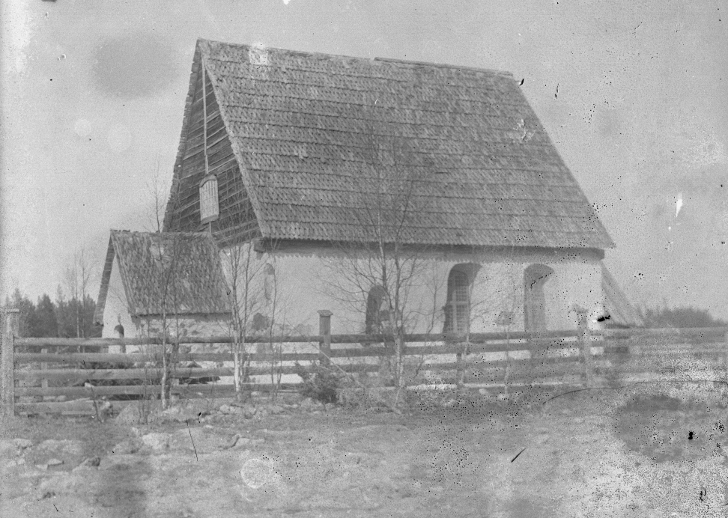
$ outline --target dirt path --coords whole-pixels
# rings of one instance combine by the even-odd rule
[[[725,516],[727,470],[717,444],[723,437],[717,413],[681,413],[681,419],[673,419],[674,410],[657,408],[653,415],[672,419],[675,439],[667,438],[665,425],[638,423],[631,434],[622,427],[624,411],[615,412],[614,399],[598,399],[581,394],[526,408],[515,405],[489,405],[467,400],[449,408],[429,409],[399,416],[390,413],[352,412],[335,409],[315,414],[294,408],[258,420],[220,413],[189,423],[168,423],[134,428],[110,422],[102,424],[79,420],[18,420],[6,427],[0,458],[3,464],[0,516],[186,517],[229,516],[478,516],[501,517],[560,516]],[[28,439],[33,445],[13,443],[12,438]]]

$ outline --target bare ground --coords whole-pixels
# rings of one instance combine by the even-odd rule
[[[206,417],[144,426],[66,418],[18,418],[3,424],[0,515],[4,517],[69,516],[117,517],[338,516],[486,516],[490,517],[585,516],[725,516],[728,510],[725,492],[728,473],[721,445],[728,436],[724,394],[717,388],[687,385],[576,392],[549,400],[550,394],[539,394],[514,402],[499,402],[478,393],[450,401],[417,400],[401,415],[380,410],[306,409],[283,404],[264,418],[214,412]]]

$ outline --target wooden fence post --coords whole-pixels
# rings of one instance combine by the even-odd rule
[[[5,416],[10,417],[14,416],[15,394],[14,355],[14,336],[19,310],[8,308],[0,308],[1,340],[0,373],[2,389],[2,400],[3,412]]]
[[[584,359],[585,373],[586,387],[590,389],[593,385],[593,364],[591,346],[591,334],[589,331],[588,326],[585,325],[582,330],[581,337],[582,347],[582,351]]]
[[[726,362],[724,367],[725,375],[727,378],[728,376],[728,328],[727,328],[724,336],[725,346],[725,355],[726,353],[725,360]]]
[[[48,379],[46,378],[41,378],[41,387],[44,388],[48,388]],[[41,370],[47,370],[48,368],[48,363],[44,362],[45,363],[41,363]],[[43,348],[42,350],[41,348],[41,353],[45,354],[49,352],[47,348]]]
[[[322,354],[320,355],[322,363],[328,363],[331,353],[331,316],[334,314],[328,310],[319,310],[319,334],[322,335],[323,339],[320,343],[319,348]]]

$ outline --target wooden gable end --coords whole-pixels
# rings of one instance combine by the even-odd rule
[[[203,123],[204,113],[207,112],[207,152],[208,174],[217,176],[218,186],[219,218],[211,223],[211,230],[219,246],[226,246],[251,239],[260,235],[258,223],[245,187],[238,162],[232,148],[230,140],[209,75],[205,74],[206,85],[203,89],[201,60],[196,56],[182,135],[182,141],[175,170],[175,177],[165,219],[165,232],[181,231],[194,232],[206,230],[209,225],[201,223],[200,208],[200,183],[206,177],[204,139],[205,129]],[[206,97],[206,104],[203,104],[203,90]]]

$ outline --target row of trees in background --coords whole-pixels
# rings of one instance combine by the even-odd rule
[[[89,338],[101,336],[101,326],[94,326],[93,320],[96,301],[88,294],[94,265],[85,249],[79,249],[74,254],[64,272],[63,285],[66,291],[58,284],[55,301],[51,300],[50,295],[42,294],[35,303],[16,288],[12,296],[6,298],[5,305],[19,309],[19,335],[23,337],[66,337]]]
[[[646,307],[638,310],[647,328],[680,328],[703,327],[719,327],[728,326],[728,322],[713,317],[707,309],[700,309],[688,306],[684,306],[673,308],[668,308],[666,303],[661,307],[652,308]]]
[[[88,338],[101,336],[101,326],[94,326],[93,319],[96,303],[88,294],[82,299],[75,297],[68,299],[59,286],[55,302],[46,293],[39,297],[35,303],[29,298],[16,289],[12,296],[6,298],[5,305],[19,309],[18,328],[18,334],[23,337],[73,337]]]

